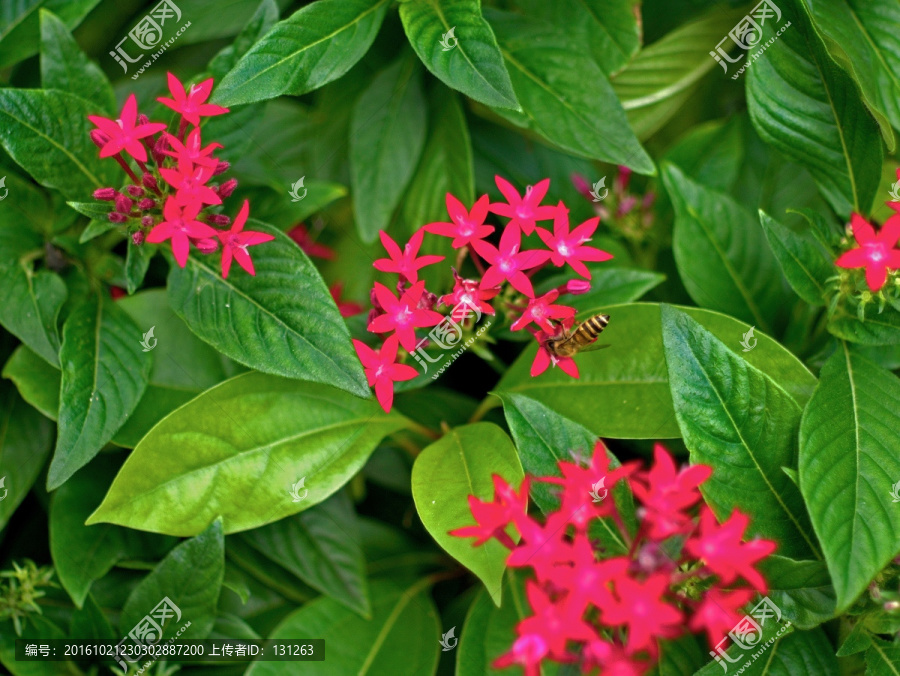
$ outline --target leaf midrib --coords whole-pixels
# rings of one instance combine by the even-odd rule
[[[853,485],[854,494],[853,499],[853,518],[851,524],[851,540],[850,547],[847,551],[848,560],[855,558],[853,554],[854,550],[853,546],[857,541],[857,530],[860,513],[859,504],[860,488],[859,484],[861,477],[860,468],[861,464],[860,451],[861,442],[860,435],[860,424],[858,402],[852,362],[846,341],[842,341],[841,347],[844,353],[851,396],[851,410],[853,418],[855,479]],[[848,580],[844,578],[842,586],[846,594]],[[846,599],[842,600],[846,603]]]
[[[427,586],[432,582],[427,578],[425,578],[402,593],[385,622],[367,654],[365,659],[358,672],[358,676],[365,676],[367,673],[378,652],[397,620],[400,614],[411,601],[420,591],[420,589]]]

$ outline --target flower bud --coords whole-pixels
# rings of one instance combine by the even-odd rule
[[[117,212],[110,212],[108,215],[108,221],[115,223],[125,223],[128,219],[128,215]]]
[[[110,188],[101,188],[94,191],[93,196],[96,199],[106,201],[113,201],[117,197],[119,193],[113,188],[109,187]]]
[[[105,133],[98,129],[93,129],[89,135],[92,142],[99,147],[103,147],[109,140],[109,136]]]
[[[222,161],[220,160],[214,170],[213,175],[214,176],[220,175],[226,171],[230,168],[230,163],[226,161]]]
[[[237,180],[233,179],[229,179],[229,180],[220,185],[217,191],[218,195],[222,198],[226,198],[232,194],[236,188],[238,184]]]
[[[131,238],[132,242],[135,246],[141,246],[145,240],[145,236],[142,230],[138,230],[133,233]]]
[[[627,189],[632,171],[631,169],[623,165],[618,165],[618,173],[615,180],[615,190],[620,193]]]
[[[590,291],[591,287],[590,281],[581,279],[573,279],[567,281],[559,290],[562,292],[577,295],[584,294]]]
[[[149,118],[144,114],[142,113],[137,116],[137,120],[139,125],[144,125],[149,123]]]
[[[593,199],[591,192],[591,186],[587,180],[581,175],[577,173],[572,173],[571,178],[572,182],[577,191],[589,200]]]
[[[116,211],[126,215],[129,214],[134,204],[132,200],[120,193],[116,195],[114,202]]]
[[[128,185],[125,189],[126,191],[131,197],[136,198],[141,197],[144,193],[144,189],[137,185]]]
[[[155,220],[153,216],[149,215],[145,215],[145,216],[141,218],[141,226],[144,228],[152,228],[155,224]]]
[[[633,196],[629,195],[621,200],[618,206],[617,213],[617,218],[628,214],[633,210],[637,203],[637,198]]]
[[[148,210],[153,208],[156,204],[155,200],[148,198],[143,198],[138,203],[138,208],[143,211]]]
[[[222,226],[229,226],[231,223],[231,218],[224,214],[211,214],[207,216],[207,222],[213,225]]]
[[[144,173],[141,180],[143,185],[148,189],[156,191],[158,188],[157,180],[152,174],[148,173]]]
[[[203,254],[211,254],[218,250],[219,246],[219,242],[217,238],[205,238],[197,241],[195,244],[198,250]]]

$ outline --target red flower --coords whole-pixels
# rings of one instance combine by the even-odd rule
[[[576,316],[576,309],[567,306],[551,304],[559,297],[559,290],[552,290],[537,299],[530,299],[526,309],[521,316],[511,326],[512,331],[521,330],[532,321],[548,334],[553,334],[555,327],[549,320],[551,319],[570,320]]]
[[[380,236],[382,243],[390,257],[376,260],[372,265],[378,270],[383,272],[396,273],[400,275],[411,283],[418,282],[418,269],[444,260],[444,256],[432,255],[427,255],[417,258],[426,230],[420,228],[411,238],[402,251],[393,239],[382,230]]]
[[[446,198],[446,207],[453,223],[439,222],[426,224],[424,228],[427,232],[453,238],[452,247],[456,249],[469,245],[481,240],[491,234],[494,230],[493,226],[484,225],[490,205],[488,196],[484,195],[473,205],[471,212],[467,212],[462,203],[448,192]]]
[[[550,258],[551,262],[558,267],[568,263],[576,273],[587,279],[591,278],[590,270],[584,265],[583,261],[596,262],[606,261],[614,257],[610,254],[602,250],[582,245],[590,240],[600,221],[599,217],[592,218],[577,226],[570,234],[568,211],[561,201],[557,207],[554,222],[554,230],[552,234],[546,229],[538,227],[537,231],[541,239],[552,251]]]
[[[342,301],[341,298],[343,287],[343,282],[335,282],[329,290],[333,299],[338,307],[341,316],[345,318],[357,315],[364,311],[364,307],[359,303],[352,301]]]
[[[311,257],[316,257],[328,260],[334,259],[335,253],[332,249],[311,239],[307,230],[303,223],[298,224],[288,232],[289,237],[294,240],[304,253]]]
[[[689,529],[692,523],[691,517],[683,511],[695,504],[702,498],[697,487],[709,478],[713,469],[706,465],[698,465],[690,466],[678,472],[673,459],[662,444],[657,443],[654,447],[654,464],[648,473],[639,473],[632,484],[633,491],[645,508],[645,519],[650,525],[649,535],[653,538],[662,539]]]
[[[369,325],[368,330],[377,333],[396,331],[401,345],[409,352],[413,352],[416,348],[415,328],[437,326],[443,319],[443,315],[432,310],[419,309],[418,304],[425,291],[425,281],[419,281],[407,290],[399,301],[389,289],[376,281],[374,288],[375,296],[385,313],[374,318]]]
[[[543,331],[537,331],[533,334],[540,345],[534,359],[530,372],[531,377],[535,377],[544,372],[551,363],[555,366],[559,366],[565,373],[574,378],[579,378],[580,374],[577,365],[572,357],[559,357],[551,353],[546,346],[548,341],[556,334],[549,334]],[[564,328],[571,329],[571,323],[563,323]]]
[[[471,314],[471,310],[476,308],[478,312],[490,315],[496,314],[494,308],[485,301],[489,300],[494,297],[500,292],[500,288],[486,289],[480,289],[477,280],[463,279],[454,268],[453,273],[455,281],[452,293],[441,296],[438,302],[440,305],[453,306],[451,317],[454,321],[461,322]]]
[[[526,584],[526,591],[529,603],[534,615],[526,618],[518,623],[516,630],[520,635],[536,635],[541,637],[549,648],[550,655],[555,659],[562,660],[570,656],[566,649],[566,643],[571,640],[576,641],[587,641],[596,639],[597,635],[593,628],[584,621],[571,605],[560,603],[554,603],[538,584],[530,580]]]
[[[521,536],[521,540],[510,553],[506,560],[507,567],[528,567],[532,568],[538,581],[542,583],[553,581],[558,573],[562,564],[568,564],[573,558],[572,545],[566,538],[566,528],[569,522],[566,514],[560,511],[549,513],[544,524],[540,524],[523,514],[516,516],[515,525]]]
[[[369,387],[374,386],[377,400],[387,414],[391,411],[393,400],[393,383],[410,380],[418,375],[417,371],[409,365],[395,363],[398,350],[398,341],[397,336],[391,336],[384,343],[379,351],[374,350],[361,341],[353,339],[353,343],[364,369]]]
[[[167,76],[169,89],[174,99],[163,97],[156,98],[159,102],[181,114],[186,121],[196,126],[200,126],[200,116],[206,117],[219,115],[229,112],[227,108],[217,105],[205,103],[211,94],[213,83],[213,77],[198,84],[192,85],[189,93],[186,93],[183,85],[178,78],[169,72]]]
[[[763,594],[767,591],[766,582],[752,565],[774,552],[777,546],[774,542],[765,540],[753,540],[745,543],[741,541],[749,522],[749,517],[735,510],[726,522],[720,526],[712,510],[704,505],[701,510],[700,533],[686,542],[685,547],[690,554],[704,560],[708,567],[719,577],[722,584],[729,585],[739,576]]]
[[[525,634],[518,637],[511,647],[510,651],[502,655],[495,660],[492,666],[498,669],[515,665],[521,666],[524,671],[524,676],[541,676],[541,661],[547,657],[550,651],[548,644],[540,634]]]
[[[482,241],[474,241],[473,245],[477,253],[492,265],[483,276],[481,284],[482,288],[496,287],[506,280],[517,290],[530,297],[534,298],[534,291],[530,281],[523,271],[536,267],[546,262],[550,256],[550,252],[543,250],[532,250],[519,252],[521,241],[521,232],[517,226],[510,224],[505,229],[501,237],[499,250],[492,245]]]
[[[517,224],[527,235],[532,233],[536,227],[535,222],[554,218],[557,207],[551,206],[539,206],[540,202],[544,197],[549,189],[550,179],[544,179],[533,187],[529,186],[523,199],[511,184],[499,176],[495,176],[495,181],[498,188],[507,200],[508,204],[494,203],[490,204],[490,212],[513,219],[510,224]]]
[[[560,585],[567,590],[566,603],[573,606],[573,610],[578,617],[583,616],[590,603],[601,609],[614,602],[610,586],[613,581],[627,574],[631,560],[625,557],[617,557],[597,562],[596,553],[591,542],[583,531],[578,531],[575,535],[571,552],[572,558],[568,565],[559,565],[553,580],[555,585]]]
[[[735,625],[742,616],[738,611],[746,605],[754,596],[754,591],[747,589],[741,589],[730,592],[723,591],[714,587],[705,592],[702,602],[694,611],[688,626],[694,631],[706,630],[710,645],[715,646]]]
[[[192,130],[188,135],[183,145],[176,136],[165,133],[164,137],[172,150],[161,152],[165,154],[177,158],[179,164],[185,162],[208,167],[214,170],[218,165],[218,160],[210,155],[215,149],[224,147],[219,143],[211,143],[203,149],[200,134],[200,127]]]
[[[127,153],[137,160],[147,162],[146,148],[139,140],[166,129],[166,125],[162,123],[149,123],[136,125],[137,115],[137,104],[135,95],[131,94],[126,101],[118,119],[114,121],[100,116],[88,116],[88,119],[109,137],[100,151],[100,158],[109,157],[115,155],[124,149]]]
[[[588,669],[599,667],[603,676],[643,676],[649,669],[648,665],[630,656],[626,650],[617,645],[598,639],[587,643],[585,650],[585,664]]]
[[[638,581],[626,576],[618,577],[614,582],[615,600],[602,608],[602,622],[611,625],[628,625],[628,650],[632,652],[646,648],[652,654],[656,654],[656,640],[660,638],[671,638],[681,633],[682,613],[663,599],[663,595],[667,592],[670,582],[669,574],[656,573],[651,575],[644,581]]]
[[[212,177],[214,169],[208,166],[195,166],[187,160],[178,160],[178,171],[161,167],[160,174],[169,184],[176,189],[175,199],[179,204],[186,205],[195,203],[200,204],[221,204],[222,200],[216,192],[205,183]]]
[[[900,237],[900,214],[895,214],[889,217],[877,234],[871,224],[865,221],[859,214],[853,213],[851,220],[853,234],[860,246],[843,253],[836,261],[837,267],[850,268],[866,268],[866,282],[873,292],[879,291],[885,284],[889,268],[900,269],[900,250],[894,249]]]
[[[251,275],[255,275],[255,269],[246,247],[267,242],[273,240],[274,236],[270,234],[252,231],[243,231],[243,227],[249,214],[249,201],[245,200],[239,212],[231,226],[230,230],[216,232],[223,245],[222,256],[222,272],[223,278],[227,278],[233,257],[243,269]]]
[[[190,238],[198,239],[203,238],[214,237],[219,233],[207,224],[197,221],[196,217],[201,209],[199,204],[180,206],[171,195],[163,207],[164,220],[155,226],[147,236],[146,242],[159,243],[171,238],[173,253],[180,267],[185,267],[190,247]]]
[[[476,537],[473,547],[482,544],[493,537],[497,537],[502,540],[508,540],[505,530],[511,522],[520,520],[527,513],[529,481],[525,478],[518,493],[499,475],[493,473],[494,497],[490,502],[483,501],[472,495],[468,496],[469,506],[477,525],[464,527],[452,531],[448,534],[458,537]]]

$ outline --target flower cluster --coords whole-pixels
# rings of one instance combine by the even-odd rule
[[[835,262],[838,267],[849,269],[864,269],[866,282],[871,292],[879,292],[885,285],[888,280],[890,270],[900,270],[900,249],[896,248],[900,235],[900,213],[891,215],[877,233],[872,225],[858,214],[853,213],[847,235],[852,235],[858,246],[850,249],[841,254]],[[900,212],[900,206],[900,202],[888,202],[889,206]],[[900,277],[893,275],[895,284],[900,284]],[[900,178],[900,169],[897,176]]]
[[[376,270],[399,275],[395,291],[376,281],[371,295],[373,308],[369,315],[368,331],[395,336],[403,350],[410,353],[427,344],[427,340],[418,340],[417,330],[438,326],[447,318],[464,323],[471,313],[493,315],[500,309],[508,317],[512,331],[529,330],[540,345],[532,370],[532,376],[540,375],[552,363],[577,378],[578,370],[572,357],[558,357],[548,349],[547,343],[571,330],[575,323],[575,308],[556,303],[561,294],[585,294],[590,288],[591,271],[584,263],[606,261],[613,257],[608,253],[587,245],[599,225],[600,217],[592,218],[574,228],[570,226],[568,210],[562,202],[555,205],[541,204],[550,187],[550,179],[544,179],[521,194],[508,182],[497,175],[496,184],[505,201],[492,203],[487,195],[481,196],[469,209],[449,192],[445,200],[450,221],[429,223],[419,228],[402,248],[386,232],[381,232],[381,241],[389,257],[374,262]],[[451,291],[440,296],[429,291],[420,276],[422,268],[441,262],[444,256],[418,255],[426,233],[452,238],[452,247],[459,251],[453,271],[455,283]],[[568,266],[579,277],[537,296],[532,279],[547,264],[558,267]],[[507,220],[496,243],[488,242],[496,228],[486,222],[491,213]],[[523,237],[531,237],[538,246],[523,248]],[[471,262],[471,275],[462,272],[467,257]],[[552,230],[537,225],[552,220]],[[436,309],[449,308],[449,318]],[[389,371],[383,370],[380,382],[389,377]],[[387,400],[379,395],[379,400],[388,411]]]
[[[178,266],[185,267],[192,244],[200,253],[209,254],[222,249],[221,265],[223,277],[227,278],[233,259],[250,275],[255,275],[254,265],[246,248],[275,239],[271,234],[243,230],[249,214],[249,204],[246,200],[233,221],[221,212],[222,201],[234,191],[238,181],[231,179],[217,185],[210,180],[228,170],[229,164],[214,157],[213,152],[222,145],[215,142],[203,147],[200,128],[201,118],[226,114],[229,109],[206,102],[214,86],[211,78],[192,86],[188,92],[177,77],[168,73],[168,84],[172,98],[160,97],[158,101],[181,115],[176,134],[168,133],[166,124],[153,122],[138,112],[135,94],[128,97],[117,120],[92,115],[88,117],[96,127],[91,133],[91,140],[100,147],[100,158],[113,157],[131,181],[119,190],[112,187],[99,189],[93,194],[96,199],[112,202],[114,207],[108,217],[111,222],[126,224],[134,246],[169,241]],[[136,173],[129,160],[140,170]]]
[[[576,173],[571,176],[573,185],[585,198],[591,201],[598,216],[614,230],[618,231],[627,239],[636,243],[644,241],[650,233],[654,220],[653,205],[657,196],[651,190],[642,195],[635,195],[629,188],[632,171],[628,167],[620,165],[613,183],[611,193],[605,186],[605,177],[592,186],[584,176]]]
[[[537,479],[559,487],[560,506],[541,523],[527,514],[528,477],[517,492],[495,474],[495,494],[491,503],[469,496],[470,508],[477,524],[450,532],[457,537],[476,537],[475,546],[494,538],[510,549],[507,566],[531,568],[535,577],[525,584],[532,614],[517,625],[517,637],[509,651],[496,660],[494,667],[520,665],[528,676],[539,674],[542,661],[578,663],[583,673],[634,675],[646,673],[658,657],[657,639],[674,639],[686,631],[705,632],[713,646],[740,620],[739,610],[758,592],[765,593],[768,587],[754,565],[775,550],[775,543],[763,540],[742,541],[749,519],[736,510],[722,525],[702,500],[698,487],[712,474],[710,466],[696,465],[679,470],[664,446],[655,445],[653,466],[644,472],[633,462],[612,468],[605,446],[598,440],[589,464],[559,461],[561,476]],[[631,489],[638,504],[636,533],[624,520],[611,493],[620,482]],[[618,551],[606,548],[594,538],[599,518],[621,539]],[[510,526],[521,536],[518,544],[512,539]]]

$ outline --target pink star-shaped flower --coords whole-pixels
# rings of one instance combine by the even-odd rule
[[[589,219],[569,232],[569,220],[568,211],[561,201],[557,207],[554,222],[554,230],[552,234],[544,228],[538,227],[537,231],[541,239],[552,251],[550,257],[551,262],[558,267],[568,263],[576,273],[587,279],[591,278],[590,270],[584,265],[584,261],[595,262],[605,261],[614,257],[610,254],[602,250],[582,245],[590,240],[600,221],[599,217]]]
[[[141,139],[166,129],[165,123],[151,123],[136,125],[137,115],[137,104],[135,95],[131,94],[126,101],[117,120],[112,120],[99,116],[88,116],[89,120],[109,138],[100,151],[100,158],[110,157],[124,150],[135,159],[143,162],[147,162],[147,153]]]
[[[497,670],[516,665],[522,667],[524,676],[541,676],[541,662],[550,654],[550,649],[545,639],[539,634],[522,634],[514,642],[510,650],[499,657],[494,661],[492,666]]]
[[[519,251],[521,244],[521,232],[518,226],[511,223],[505,228],[500,240],[499,249],[486,242],[480,241],[473,241],[474,250],[491,265],[483,275],[481,288],[489,288],[498,286],[504,281],[508,281],[515,289],[532,298],[534,297],[534,291],[530,279],[523,271],[540,266],[550,258],[550,251],[538,250]]]
[[[392,407],[394,392],[394,382],[411,380],[419,374],[414,368],[408,365],[396,363],[398,348],[398,339],[396,335],[389,337],[384,343],[379,351],[374,350],[361,341],[353,339],[353,343],[363,367],[369,386],[374,387],[377,400],[386,413],[389,413]]]
[[[626,576],[617,577],[614,584],[615,601],[602,608],[602,620],[605,625],[626,625],[628,629],[628,651],[646,649],[655,654],[657,639],[675,637],[682,632],[682,613],[663,599],[663,595],[668,591],[670,579],[668,574],[654,573],[641,582]]]
[[[161,168],[160,173],[169,184],[176,189],[175,199],[180,204],[184,205],[196,203],[209,205],[222,203],[220,196],[206,184],[213,174],[213,168],[206,166],[195,166],[187,160],[179,160],[177,170]]]
[[[891,215],[878,232],[858,214],[852,213],[851,225],[854,236],[860,246],[843,253],[836,261],[836,266],[844,268],[865,268],[866,281],[871,291],[876,292],[883,287],[887,279],[888,269],[900,269],[900,250],[894,249],[900,237],[900,214]]]
[[[472,495],[468,496],[469,506],[477,525],[463,527],[449,532],[450,535],[457,537],[476,537],[473,547],[482,544],[493,537],[501,537],[510,523],[518,520],[527,513],[529,482],[527,477],[523,482],[518,493],[499,475],[493,473],[492,478],[494,486],[494,499],[489,502],[481,500]]]
[[[434,255],[427,255],[417,258],[419,250],[423,241],[425,230],[420,228],[411,238],[402,251],[394,240],[382,230],[380,234],[381,241],[390,257],[376,260],[372,265],[378,270],[384,272],[395,273],[400,275],[411,283],[418,282],[418,269],[444,260],[444,256]]]
[[[249,201],[245,200],[229,231],[215,231],[223,245],[221,265],[223,278],[227,278],[231,266],[232,258],[236,259],[240,266],[251,275],[256,275],[253,263],[246,247],[268,242],[274,239],[274,235],[253,231],[242,231],[249,214]]]
[[[199,127],[201,116],[208,117],[228,113],[230,109],[217,105],[205,103],[211,94],[213,83],[213,77],[198,84],[192,85],[189,94],[185,92],[184,86],[178,78],[170,72],[167,74],[169,90],[175,100],[163,97],[156,98],[159,102],[181,114],[186,121]]]
[[[446,198],[446,206],[452,222],[436,222],[427,224],[423,227],[427,232],[453,238],[452,247],[456,249],[469,245],[486,237],[494,231],[493,226],[483,225],[490,207],[488,195],[484,195],[474,204],[470,212],[466,210],[463,204],[448,192]]]
[[[559,297],[559,291],[555,289],[538,298],[529,300],[527,308],[523,313],[511,326],[512,331],[521,330],[532,321],[548,334],[552,334],[556,329],[549,319],[572,320],[576,314],[576,309],[567,306],[551,304]]]
[[[158,243],[171,239],[172,251],[180,267],[185,267],[189,252],[191,238],[195,239],[215,237],[218,233],[215,229],[204,223],[197,221],[196,217],[200,210],[200,204],[180,206],[173,197],[169,196],[164,204],[163,211],[164,220],[155,226],[146,237],[147,242]]]
[[[455,281],[452,293],[441,296],[439,300],[439,305],[453,306],[454,310],[451,314],[453,320],[459,322],[471,315],[473,311],[491,315],[495,314],[494,308],[486,302],[500,293],[500,288],[486,289],[480,289],[478,281],[462,278],[454,268],[453,273]]]
[[[200,127],[194,129],[188,134],[184,144],[175,136],[171,134],[165,134],[165,138],[172,150],[162,152],[167,155],[177,158],[179,165],[183,162],[208,167],[214,170],[218,164],[218,160],[210,155],[218,148],[223,148],[222,144],[213,142],[203,149],[200,134]]]
[[[493,213],[513,219],[510,224],[516,223],[527,235],[532,233],[536,226],[536,221],[547,220],[554,218],[557,207],[553,206],[540,206],[541,201],[545,196],[550,186],[550,179],[545,179],[539,182],[534,186],[527,189],[524,197],[520,196],[517,190],[507,181],[499,176],[495,176],[495,181],[498,188],[507,200],[508,204],[498,203],[492,203],[489,209]]]
[[[697,631],[705,630],[711,646],[715,646],[735,625],[743,617],[738,611],[746,605],[754,596],[754,592],[749,589],[739,589],[732,592],[727,592],[714,587],[704,592],[702,601],[694,611],[689,622],[690,630]]]
[[[587,641],[597,638],[595,630],[580,617],[571,605],[552,601],[540,586],[530,579],[526,584],[526,592],[530,608],[535,614],[520,621],[516,628],[517,633],[524,635],[534,634],[542,637],[547,644],[554,659],[565,659],[570,656],[566,649],[567,641]]]
[[[389,289],[382,284],[376,282],[374,286],[374,293],[384,313],[372,319],[367,330],[377,333],[395,331],[402,346],[409,352],[413,352],[416,348],[415,328],[435,326],[445,318],[438,312],[418,308],[419,302],[425,291],[425,281],[421,280],[408,289],[399,300]]]
[[[530,372],[531,377],[536,377],[545,371],[550,365],[557,366],[563,371],[573,378],[579,378],[580,374],[577,365],[572,357],[559,357],[551,353],[547,347],[547,343],[558,334],[549,334],[543,331],[537,331],[533,333],[539,345],[539,347],[534,359]],[[574,323],[564,321],[562,326],[566,329],[570,329]]]

